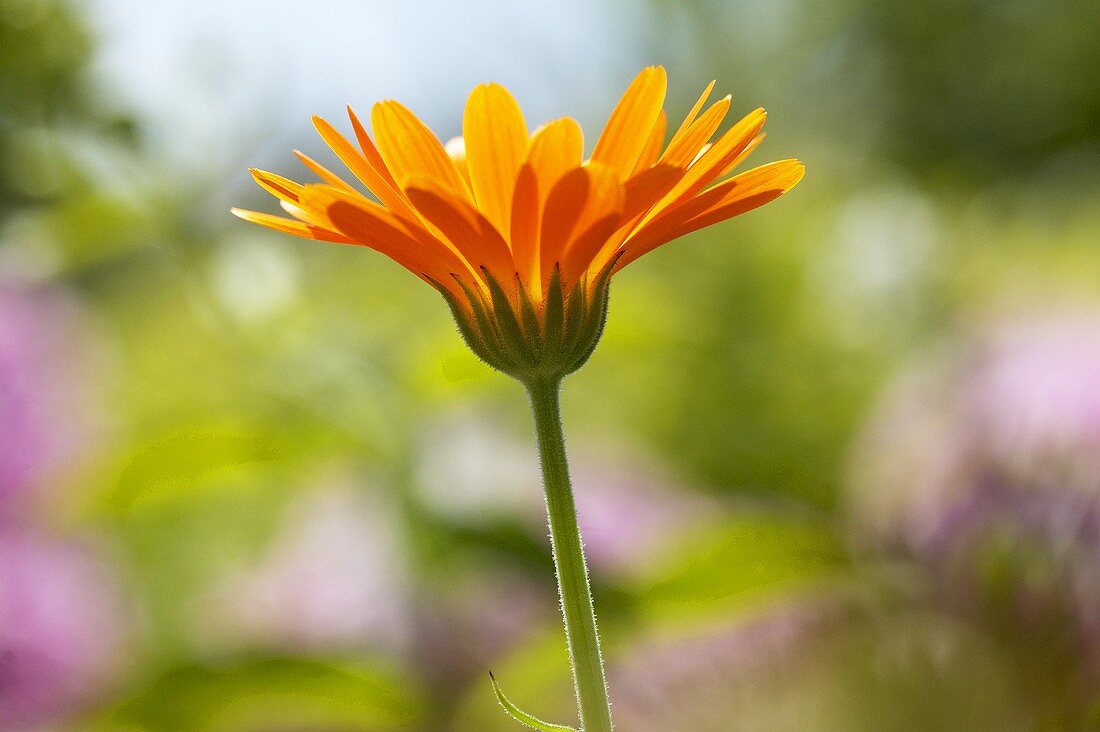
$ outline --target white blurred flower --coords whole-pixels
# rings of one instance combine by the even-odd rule
[[[335,651],[366,647],[387,651],[399,651],[409,637],[408,571],[394,515],[379,495],[344,487],[312,490],[288,508],[281,529],[259,562],[239,568],[225,578],[203,604],[202,640],[215,647],[281,647],[299,651]]]

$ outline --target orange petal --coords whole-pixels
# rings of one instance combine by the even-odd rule
[[[555,265],[563,258],[573,231],[586,205],[590,182],[587,170],[583,167],[577,167],[561,178],[550,192],[543,213],[540,231],[540,267],[543,278],[547,277]]]
[[[719,179],[723,178],[730,173],[737,167],[762,143],[767,133],[761,132],[748,143],[741,152],[737,154],[729,164],[721,171],[717,177]]]
[[[686,168],[694,161],[701,148],[709,141],[719,127],[730,107],[731,97],[727,95],[714,104],[671,143],[660,161],[675,166]]]
[[[291,180],[277,174],[258,169],[252,168],[248,170],[256,182],[263,188],[277,198],[283,201],[288,201],[292,203],[297,203],[299,199],[299,194],[303,186]]]
[[[523,282],[533,294],[541,293],[541,279],[538,261],[538,239],[541,217],[541,204],[538,180],[533,166],[529,163],[524,163],[518,172],[512,203],[510,238],[510,244],[517,271]]]
[[[465,141],[462,136],[455,136],[446,142],[444,146],[445,150],[458,170],[464,181],[472,188],[468,167],[466,154]]]
[[[407,191],[410,198],[424,217],[440,230],[475,269],[484,266],[505,286],[513,281],[516,270],[511,254],[504,240],[485,216],[432,178],[422,176],[410,179],[407,185]]]
[[[380,154],[397,181],[405,188],[407,179],[414,177],[425,177],[430,178],[467,203],[472,205],[473,201],[467,186],[442,144],[432,131],[409,110],[398,102],[392,100],[374,104],[372,112],[372,122]]]
[[[334,173],[323,166],[315,160],[298,150],[294,150],[293,153],[300,161],[320,178],[327,183],[335,187],[342,188],[351,192],[356,191],[353,187]]]
[[[705,89],[691,109],[674,135],[670,143],[678,140],[694,121],[699,112],[703,107],[713,90],[717,80],[712,80]]]
[[[604,165],[592,162],[567,173],[553,188],[546,202],[540,235],[541,272],[544,280],[549,277],[555,264],[560,263],[566,281],[576,281],[616,227],[612,226],[601,238],[589,232],[604,233],[608,218],[620,219],[622,213],[624,198],[623,188],[615,171]]]
[[[645,213],[673,187],[682,178],[683,170],[677,167],[658,163],[657,165],[633,177],[626,182],[624,187],[625,199],[623,210],[623,220],[629,220]]]
[[[802,179],[805,169],[802,161],[791,159],[762,165],[715,186],[683,205],[671,210],[644,227],[627,242],[619,267],[625,265],[666,242],[756,208],[778,197],[792,188]]]
[[[331,229],[328,219],[323,215],[318,216],[316,213],[284,200],[280,200],[280,206],[284,211],[303,223],[327,229]]]
[[[322,138],[338,157],[373,194],[378,197],[380,202],[396,214],[415,221],[416,215],[401,193],[392,183],[392,179],[387,172],[378,168],[374,165],[326,120],[315,116],[313,120],[315,127]]]
[[[552,121],[541,128],[532,136],[526,160],[533,167],[540,184],[543,200],[547,196],[550,188],[567,172],[581,165],[583,154],[583,133],[579,124],[572,118],[565,117]]]
[[[664,144],[668,119],[666,112],[662,110],[647,140],[633,172],[636,175],[650,168],[657,162]]]
[[[659,163],[654,167],[632,177],[624,186],[624,202],[618,228],[612,235],[606,238],[606,242],[600,251],[592,259],[589,270],[599,270],[616,254],[620,245],[634,230],[639,220],[679,181],[683,174],[682,169]]]
[[[684,176],[662,200],[654,207],[643,221],[642,225],[661,213],[691,198],[704,188],[734,161],[748,146],[764,124],[766,117],[764,110],[758,108],[742,119],[725,133],[690,166]]]
[[[232,208],[230,213],[244,220],[254,223],[282,232],[305,238],[324,241],[353,244],[358,242],[341,234],[312,225],[286,218],[265,213],[236,208]]]
[[[418,275],[426,275],[440,284],[450,286],[451,273],[469,271],[464,263],[440,241],[417,236],[407,228],[404,222],[380,205],[331,186],[311,185],[302,190],[302,205],[315,215],[323,216],[330,227],[356,242],[380,252]]]
[[[525,157],[528,143],[527,127],[520,108],[510,93],[500,84],[479,85],[471,92],[466,105],[463,126],[468,171],[477,207],[500,232],[509,232],[512,202],[517,172]]]
[[[729,207],[748,197],[767,191],[777,191],[782,194],[794,187],[804,176],[806,166],[798,159],[788,159],[762,165],[740,174],[709,189],[675,211],[675,217],[703,226],[723,220],[730,217],[723,215]]]
[[[646,68],[635,79],[628,88],[613,112],[594,149],[591,160],[609,165],[623,181],[633,172],[660,114],[666,93],[667,77],[665,70],[659,66]]]
[[[362,153],[370,165],[374,168],[390,187],[396,190],[400,188],[398,184],[363,125],[351,106],[347,105],[347,112]]]
[[[621,219],[621,214],[612,212],[597,220],[577,236],[565,258],[562,268],[562,275],[565,281],[580,281],[587,272],[590,277],[596,268],[592,266],[595,260],[595,256],[604,248],[609,238],[614,235],[619,226]]]
[[[530,143],[526,160],[517,175],[511,217],[510,240],[517,270],[532,292],[541,292],[539,241],[543,209],[553,187],[567,172],[581,166],[583,154],[583,134],[577,122],[570,118],[562,118],[549,123],[536,131]]]

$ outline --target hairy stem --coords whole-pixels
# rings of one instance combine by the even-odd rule
[[[563,617],[582,729],[586,732],[612,732],[610,707],[587,568],[570,480],[560,413],[560,379],[544,379],[527,383],[534,418],[543,477],[552,547]]]

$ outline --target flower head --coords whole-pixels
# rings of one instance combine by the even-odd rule
[[[462,136],[445,145],[411,112],[395,100],[379,102],[372,109],[373,140],[353,111],[348,112],[358,145],[352,144],[324,119],[313,119],[320,135],[376,201],[303,154],[295,153],[323,182],[303,185],[272,173],[252,170],[255,180],[278,199],[293,219],[234,209],[241,218],[301,237],[366,246],[385,254],[439,290],[447,300],[469,345],[490,365],[521,378],[564,375],[578,368],[593,350],[605,320],[607,287],[612,273],[668,241],[760,206],[794,187],[805,171],[798,160],[783,160],[727,177],[760,141],[765,112],[757,108],[711,142],[730,107],[729,95],[704,108],[715,83],[710,83],[666,146],[665,69],[655,66],[642,71],[629,86],[585,160],[582,130],[575,120],[563,117],[530,132],[518,104],[504,87],[493,83],[474,88],[466,105]]]

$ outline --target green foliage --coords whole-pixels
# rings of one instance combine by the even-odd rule
[[[634,590],[642,612],[655,619],[675,620],[723,618],[754,605],[808,590],[836,587],[852,573],[846,549],[834,531],[817,521],[781,516],[749,515],[738,520],[695,532],[668,554],[665,560],[648,567]]]
[[[64,0],[1,0],[0,5],[0,224],[18,208],[62,201],[77,188],[81,178],[65,139],[84,128],[115,136],[126,128],[125,123],[104,114],[88,91],[86,73],[92,50],[91,38],[82,21]]]
[[[805,225],[823,212],[794,195],[745,220],[673,243],[620,273],[613,285],[611,314],[603,347],[571,386],[607,396],[597,407],[605,414],[608,409],[699,483],[721,492],[780,494],[828,508],[833,505],[848,438],[861,417],[895,345],[888,339],[853,341],[839,337],[835,315],[820,304],[813,251],[825,246]],[[566,392],[567,405],[582,412],[592,398]],[[872,326],[858,320],[851,324],[856,329]]]
[[[128,729],[188,732],[200,729],[215,732],[267,732],[302,729],[399,731],[418,724],[424,705],[417,691],[410,687],[409,681],[390,670],[368,666],[290,658],[269,658],[206,666],[182,666],[164,672],[131,698],[87,723],[88,730]]]
[[[961,179],[969,186],[1011,182],[1044,171],[1094,178],[1100,146],[1100,78],[1097,74],[1096,29],[1100,24],[1100,6],[1090,0],[1052,0],[1040,4],[1024,0],[932,0],[913,4],[872,0],[798,0],[780,5],[761,0],[742,3],[733,8],[721,0],[690,0],[686,2],[656,2],[671,21],[688,25],[697,52],[710,63],[707,67],[735,91],[735,98],[766,99],[774,121],[768,124],[814,146],[808,167],[811,177],[823,161],[854,152],[860,159],[842,161],[873,172],[891,162],[922,178],[930,187]]]
[[[1027,0],[994,2],[935,0],[921,3],[859,3],[849,22],[851,72],[873,65],[879,91],[889,95],[887,108],[888,150],[913,169],[942,176],[955,169],[975,179],[1031,172],[1066,153],[1095,158],[1100,146],[1100,79],[1096,73],[1096,29],[1100,23],[1100,8],[1089,0],[1054,0],[1038,5]]]

